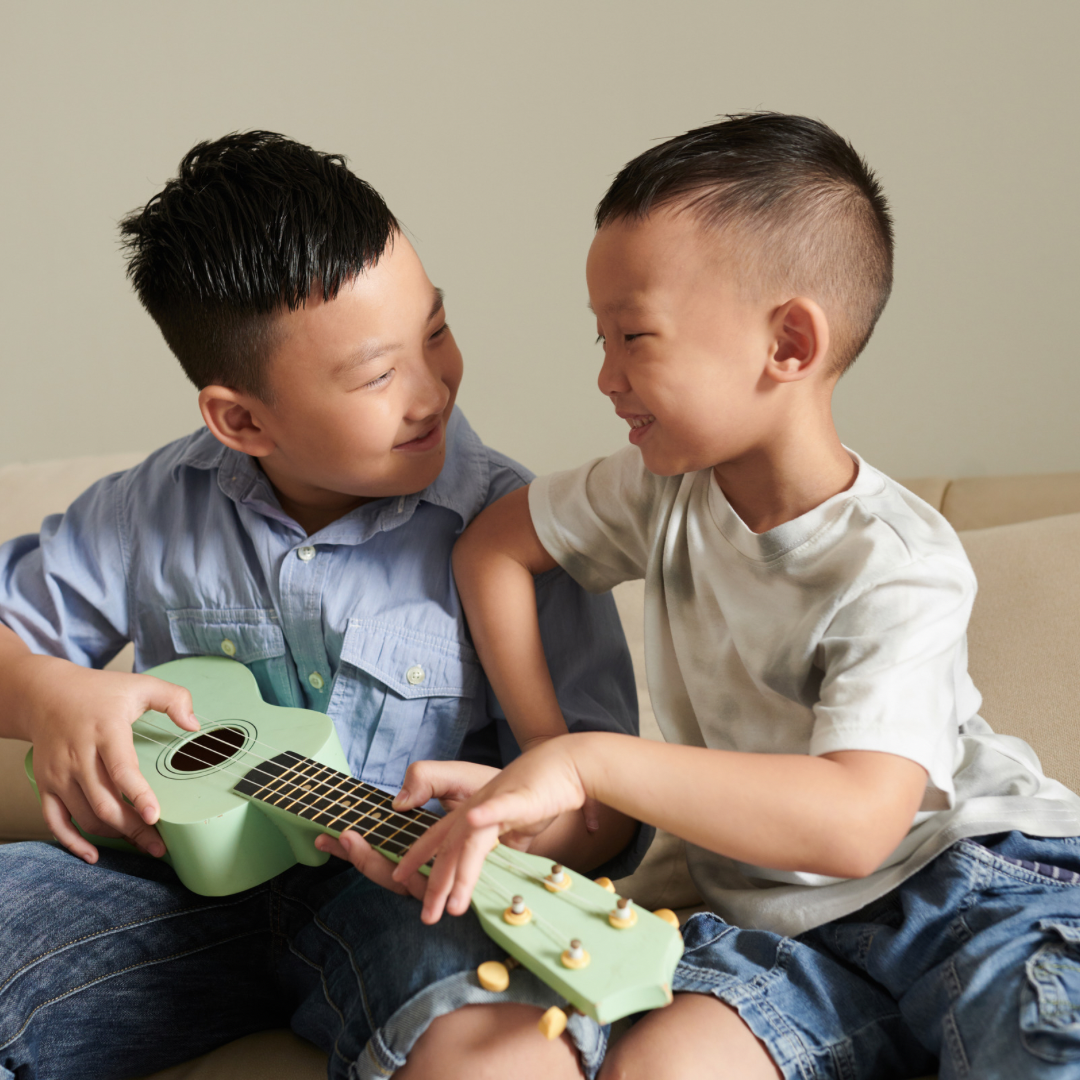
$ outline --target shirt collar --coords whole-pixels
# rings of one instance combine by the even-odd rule
[[[419,493],[376,500],[357,508],[312,537],[326,543],[353,544],[362,543],[377,533],[395,528],[409,521],[422,501],[449,510],[461,518],[461,529],[485,506],[489,485],[487,450],[459,409],[455,406],[447,427],[447,450],[443,467],[435,481]],[[268,479],[252,457],[224,446],[206,428],[192,439],[177,462],[176,469],[185,466],[205,470],[217,470],[219,488],[231,500],[297,530],[298,526],[280,507]]]

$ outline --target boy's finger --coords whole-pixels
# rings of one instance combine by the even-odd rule
[[[433,925],[439,921],[445,909],[445,905],[456,876],[457,851],[452,848],[440,850],[428,879],[427,888],[423,899],[422,920],[425,924]]]
[[[409,765],[402,787],[392,803],[397,810],[413,809],[435,798],[443,802],[457,802],[469,797],[497,775],[498,770],[471,762],[422,760]]]
[[[403,857],[394,871],[395,880],[401,882],[406,880],[431,858],[438,848],[445,830],[449,827],[446,823],[450,820],[448,816],[431,827],[413,843]]]
[[[49,830],[63,846],[73,854],[92,865],[98,861],[98,853],[96,848],[80,834],[71,821],[71,816],[63,802],[56,795],[42,790],[41,795],[42,814]]]
[[[185,688],[151,676],[140,676],[144,680],[145,708],[164,713],[180,728],[190,731],[198,731],[201,727],[195,715],[190,692]]]
[[[145,853],[159,858],[165,854],[165,846],[157,830],[143,819],[134,807],[124,800],[122,790],[110,774],[105,761],[100,756],[96,759],[93,778],[82,780],[83,791],[97,820],[103,822]],[[97,826],[91,825],[88,831],[98,832]],[[76,820],[85,825],[76,810]]]
[[[410,895],[407,885],[394,881],[392,874],[395,865],[365,842],[362,837],[350,831],[345,831],[338,840],[326,834],[317,838],[314,844],[317,848],[349,862],[364,876],[381,886],[401,895]]]
[[[446,905],[446,910],[453,915],[462,915],[468,910],[473,890],[482,870],[484,861],[498,839],[493,828],[469,835],[458,857],[454,880]]]
[[[149,784],[142,775],[138,766],[138,758],[131,741],[119,739],[99,747],[99,755],[106,774],[116,790],[129,799],[141,821],[149,825],[155,824],[160,816],[160,807],[157,799]]]
[[[530,813],[529,799],[516,792],[506,792],[501,794],[494,795],[468,810],[466,816],[470,826],[477,829],[500,826],[503,832],[516,827],[524,827],[547,815],[539,813]]]

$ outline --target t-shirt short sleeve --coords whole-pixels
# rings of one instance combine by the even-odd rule
[[[868,750],[897,754],[926,767],[933,785],[951,797],[959,726],[977,711],[981,700],[967,672],[966,629],[976,591],[974,576],[966,560],[935,554],[900,567],[841,606],[818,642],[816,665],[824,672],[809,751],[816,755],[846,750]]]
[[[545,549],[582,586],[592,592],[603,592],[626,580],[644,577],[666,480],[647,472],[636,447],[630,446],[606,458],[597,459],[575,469],[535,479],[529,490],[529,507],[534,526]]]

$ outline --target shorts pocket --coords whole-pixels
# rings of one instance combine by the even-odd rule
[[[1080,1060],[1080,919],[1043,919],[1037,924],[1048,939],[1026,963],[1026,982],[1021,993],[1020,1018],[1021,1038],[1024,1045],[1032,1054],[1049,1062],[1060,1063]]]

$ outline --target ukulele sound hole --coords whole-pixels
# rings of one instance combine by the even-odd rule
[[[238,728],[222,727],[202,734],[185,744],[173,754],[170,764],[173,769],[183,772],[196,772],[215,766],[229,759],[243,746],[245,739],[244,732]]]

